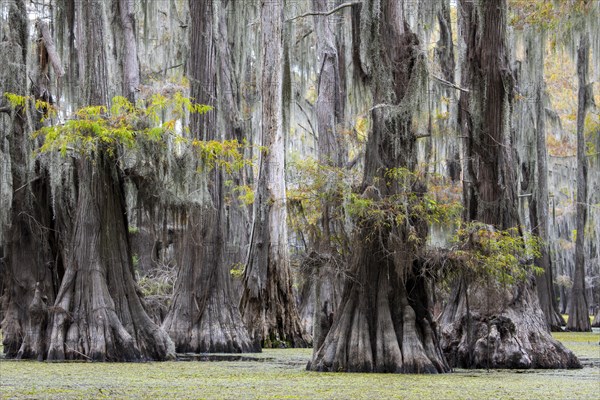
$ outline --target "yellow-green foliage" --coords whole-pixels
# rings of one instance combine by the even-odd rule
[[[160,94],[155,94],[147,102],[134,105],[122,96],[113,98],[110,108],[103,106],[90,106],[79,109],[62,125],[47,126],[36,132],[34,136],[44,136],[44,143],[37,151],[43,153],[58,151],[65,156],[68,150],[81,154],[90,154],[97,151],[102,151],[112,154],[120,147],[132,149],[137,147],[142,141],[157,142],[164,142],[167,136],[172,137],[177,144],[185,144],[196,150],[203,163],[204,168],[222,167],[228,173],[239,169],[251,162],[243,157],[243,148],[248,146],[235,140],[219,140],[202,141],[185,137],[176,131],[176,123],[190,113],[203,114],[213,109],[209,106],[196,104],[180,93],[176,93],[171,97],[166,97]],[[162,115],[169,115],[170,119],[163,122]],[[22,101],[13,96],[14,101]]]
[[[6,92],[8,93],[4,93],[5,98],[7,99],[12,108],[21,107],[25,107],[29,99],[28,97],[15,94]]]
[[[248,185],[240,185],[242,186],[237,186],[234,190],[234,192],[238,194],[238,199],[247,205],[253,204],[255,199],[255,194],[251,187]]]
[[[5,92],[4,95],[11,107],[15,109],[20,108],[25,108],[29,102],[36,110],[42,114],[41,120],[43,121],[48,118],[55,117],[57,113],[57,108],[53,105],[40,99],[36,99],[32,96],[22,96],[12,93]]]
[[[452,224],[454,220],[460,217],[462,208],[459,197],[454,199],[449,196],[443,197],[439,195],[446,186],[438,178],[435,192],[420,193],[413,189],[426,178],[419,172],[412,172],[405,168],[394,168],[386,170],[382,178],[376,178],[373,186],[368,187],[363,193],[356,193],[357,178],[348,170],[321,163],[311,158],[294,162],[295,172],[299,175],[298,186],[287,191],[289,200],[300,204],[302,212],[291,216],[292,225],[299,230],[320,235],[320,225],[324,204],[335,205],[334,209],[329,218],[343,223],[348,216],[355,221],[362,221],[371,227],[373,237],[378,237],[379,229],[389,229],[395,226],[412,227],[416,222]],[[421,242],[414,229],[409,229],[409,241],[418,246]],[[382,195],[377,187],[387,186],[394,186],[392,195]]]
[[[539,257],[541,241],[538,237],[526,232],[522,233],[516,227],[505,230],[497,230],[487,225],[477,222],[460,225],[453,240],[457,246],[452,255],[461,262],[462,269],[457,272],[475,279],[488,280],[490,277],[503,284],[509,284],[526,279],[530,272],[539,273],[544,271],[532,263],[533,257]]]
[[[84,154],[95,152],[100,149],[112,154],[119,145],[129,148],[135,147],[139,140],[160,141],[168,134],[176,135],[175,128],[176,122],[182,118],[187,113],[204,113],[212,109],[208,106],[195,104],[179,93],[175,93],[174,97],[168,98],[156,93],[145,105],[134,105],[125,98],[118,96],[113,98],[111,107],[101,106],[89,106],[79,109],[62,125],[47,126],[36,132],[36,136],[44,136],[44,143],[38,152],[60,151],[64,156],[69,149]],[[161,114],[167,112],[173,117],[161,123]]]
[[[243,153],[244,143],[240,143],[236,140],[210,141],[192,140],[191,144],[199,153],[204,162],[204,165],[207,165],[211,168],[215,166],[223,167],[227,173],[240,170],[241,168],[249,163],[248,159],[244,158]]]

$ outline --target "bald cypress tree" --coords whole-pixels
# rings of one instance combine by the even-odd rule
[[[447,372],[449,368],[442,354],[430,311],[428,285],[417,260],[421,241],[427,234],[427,225],[418,215],[379,223],[376,215],[368,213],[358,220],[352,241],[353,255],[349,270],[350,277],[344,286],[342,299],[332,325],[321,346],[315,349],[308,369],[319,371],[433,373]],[[371,110],[372,128],[366,145],[365,168],[360,197],[376,204],[403,202],[412,194],[418,197],[425,191],[423,183],[416,180],[408,188],[394,171],[415,172],[417,167],[416,140],[412,116],[420,80],[419,40],[411,30],[405,16],[405,2],[393,0],[368,0],[363,3],[360,15],[361,38],[360,61],[370,83],[375,105]],[[410,207],[403,212],[413,215]]]
[[[123,173],[117,160],[117,154],[101,144],[91,152],[81,154],[76,161],[76,169],[78,186],[72,237],[70,241],[64,276],[54,304],[49,347],[47,356],[49,360],[88,359],[103,361],[163,360],[174,356],[174,346],[167,334],[148,317],[137,291],[132,263],[123,185]],[[108,106],[110,93],[108,72],[112,61],[106,42],[110,29],[106,22],[106,4],[95,0],[86,0],[77,4],[80,8],[76,18],[81,34],[77,41],[81,43],[79,67],[84,86],[82,104],[97,106]],[[129,77],[123,81],[130,87],[135,78]],[[139,71],[129,70],[129,73],[139,75]],[[128,51],[133,51],[130,42]],[[90,135],[94,132],[81,132]]]
[[[506,26],[507,5],[505,0],[478,3],[459,1],[460,31],[467,50],[462,67],[462,84],[469,92],[462,92],[459,107],[459,122],[466,141],[467,178],[465,182],[465,220],[483,223],[491,230],[517,229],[520,236],[517,200],[514,142],[509,125],[513,82],[507,45]],[[511,285],[501,284],[490,277],[483,283],[473,283],[463,278],[456,284],[450,300],[440,318],[444,351],[451,365],[468,368],[560,368],[581,367],[577,358],[559,342],[552,338],[533,285],[534,277],[530,275],[525,281]]]

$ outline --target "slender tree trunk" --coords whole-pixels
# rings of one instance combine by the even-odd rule
[[[506,44],[506,18],[507,6],[505,0],[475,4],[469,1],[461,0],[459,4],[462,37],[466,44],[466,57],[463,61],[464,83],[468,83],[469,93],[461,93],[460,109],[461,127],[467,139],[468,180],[465,184],[466,220],[482,222],[503,229],[518,226],[516,183],[511,136],[508,124],[511,110],[512,82]],[[492,282],[481,284],[468,282],[455,289],[449,305],[440,317],[444,351],[451,365],[467,368],[562,368],[581,367],[573,354],[551,336],[539,304],[532,277],[528,281],[508,288]]]
[[[331,327],[321,346],[315,349],[307,369],[324,371],[431,373],[444,372],[449,370],[441,352],[429,309],[428,285],[419,271],[419,265],[415,262],[418,246],[408,240],[409,232],[415,232],[420,238],[426,235],[426,225],[417,218],[400,224],[378,224],[367,217],[359,222],[354,238],[354,252],[350,267],[351,278],[345,285],[340,305]],[[399,195],[406,189],[387,172],[400,167],[413,171],[416,167],[416,138],[411,126],[415,85],[418,81],[418,39],[410,30],[404,18],[404,2],[392,0],[383,1],[373,0],[363,3],[361,18],[362,34],[371,36],[361,38],[361,43],[369,43],[364,71],[371,71],[374,102],[383,106],[372,109],[373,126],[367,145],[362,196],[376,201]],[[418,183],[411,189],[421,193],[423,189]]]
[[[577,184],[576,207],[577,213],[575,255],[575,268],[569,306],[567,329],[574,331],[591,331],[587,296],[585,288],[585,258],[584,245],[585,229],[587,218],[587,164],[584,128],[586,111],[590,102],[587,84],[589,65],[589,58],[590,46],[588,33],[584,33],[581,38],[577,55],[577,72],[579,85],[578,94],[577,129]]]
[[[174,357],[174,346],[167,334],[148,317],[138,293],[133,271],[123,186],[123,173],[119,168],[116,156],[100,145],[93,154],[84,154],[77,162],[78,191],[74,225],[65,274],[53,310],[52,330],[48,355],[49,360],[78,359],[89,359],[103,361],[161,360]],[[94,0],[82,1],[79,23],[82,34],[79,41],[85,49],[80,60],[80,71],[85,78],[85,103],[89,105],[108,105],[109,92],[108,77],[108,54],[105,47],[106,27],[104,23],[104,4]]]
[[[553,272],[549,250],[549,207],[548,184],[548,158],[546,142],[544,95],[544,80],[543,82],[545,33],[541,32],[541,44],[535,43],[536,49],[530,49],[534,53],[539,52],[539,57],[532,57],[540,62],[537,66],[539,76],[536,80],[536,117],[535,142],[537,161],[536,165],[537,171],[535,193],[530,205],[532,226],[532,233],[538,236],[541,240],[540,256],[536,258],[535,264],[544,270],[541,275],[536,276],[537,291],[540,302],[540,306],[552,331],[560,331],[564,321],[562,317],[558,312],[558,307],[554,290]]]
[[[252,341],[244,325],[238,308],[233,299],[226,249],[227,226],[225,206],[225,190],[223,182],[223,172],[216,166],[206,166],[202,169],[209,171],[198,177],[192,190],[207,192],[188,212],[186,231],[178,263],[177,287],[171,307],[163,325],[173,338],[178,352],[237,352],[260,351],[260,345]],[[191,35],[190,80],[192,84],[192,97],[201,104],[218,105],[218,99],[231,94],[224,93],[231,88],[231,83],[218,79],[217,67],[224,66],[217,61],[228,53],[218,46],[228,46],[218,38],[224,31],[222,15],[225,11],[221,2],[190,0],[191,24]],[[193,115],[191,121],[192,133],[195,138],[201,140],[221,140],[217,123],[217,113],[225,110],[211,110],[203,116]],[[231,102],[220,100],[231,106]]]
[[[244,274],[244,289],[240,307],[253,340],[261,342],[264,347],[282,346],[305,347],[310,343],[309,337],[302,328],[292,290],[292,278],[290,272],[288,248],[285,171],[285,148],[283,126],[283,107],[282,103],[283,89],[283,47],[282,42],[283,20],[283,2],[263,1],[261,11],[262,33],[262,44],[263,48],[261,89],[262,95],[262,115],[261,150],[255,200],[254,220],[251,237],[249,254]]]
[[[335,199],[335,193],[329,192],[330,188],[335,188],[335,181],[325,185],[325,192],[320,195],[321,210],[320,232],[306,261],[303,270],[306,274],[306,286],[300,307],[303,321],[312,321],[312,331],[314,347],[319,347],[329,330],[340,299],[343,282],[343,275],[336,264],[342,260],[333,238],[342,235],[340,223],[342,216],[337,214],[342,207]],[[324,166],[341,168],[344,161],[342,147],[337,130],[343,116],[339,68],[339,58],[334,34],[327,16],[315,16],[314,22],[317,45],[317,58],[318,84],[315,111],[317,120],[318,162]],[[328,2],[324,0],[313,0],[313,12],[324,12],[328,10]],[[304,317],[308,311],[313,315]]]

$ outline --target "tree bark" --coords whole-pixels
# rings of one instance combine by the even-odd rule
[[[587,218],[587,164],[584,128],[586,111],[589,105],[587,82],[588,77],[590,44],[588,34],[584,33],[581,38],[577,54],[577,71],[579,87],[578,92],[577,131],[577,188],[576,201],[577,219],[576,223],[575,268],[569,306],[567,329],[574,331],[591,331],[587,296],[585,288],[585,258],[584,245],[585,229]]]
[[[536,80],[536,126],[535,130],[536,166],[537,170],[535,194],[531,202],[530,207],[532,226],[532,233],[541,239],[540,256],[534,260],[535,264],[544,270],[541,275],[536,276],[537,292],[541,307],[551,331],[560,331],[565,322],[559,312],[554,289],[554,281],[549,246],[549,206],[548,183],[548,157],[546,143],[546,134],[544,96],[544,85],[543,81],[545,33],[541,33],[541,45],[536,43],[537,49],[531,49],[532,53],[539,52],[540,56],[534,58],[540,62],[537,66],[540,76]]]
[[[53,235],[52,213],[47,170],[36,160],[31,160],[35,144],[29,137],[35,128],[32,120],[36,114],[28,100],[26,105],[17,107],[2,125],[11,133],[7,137],[10,160],[9,177],[12,189],[10,209],[10,223],[0,227],[6,234],[1,244],[5,252],[3,262],[1,276],[5,290],[2,307],[4,316],[1,322],[4,350],[7,358],[42,358],[48,343],[46,327],[47,317],[47,305],[53,302],[55,294],[55,277],[53,270],[56,266],[51,242]],[[29,87],[27,83],[29,38],[26,7],[23,1],[17,1],[9,9],[9,37],[1,52],[8,57],[4,61],[8,67],[1,74],[3,83],[0,91],[27,96]]]
[[[133,0],[118,0],[119,21],[123,36],[122,50],[123,54],[122,64],[123,86],[122,91],[124,95],[131,103],[135,104],[136,100],[136,94],[138,93],[140,84],[140,69],[138,60],[136,36],[135,33],[135,21],[133,7]]]
[[[48,355],[49,360],[86,359],[103,361],[165,360],[174,357],[174,346],[167,334],[148,317],[138,293],[133,271],[123,186],[123,173],[119,167],[116,155],[100,145],[92,154],[83,154],[77,162],[78,191],[74,225],[65,273],[53,309],[52,329]],[[108,105],[109,98],[108,79],[108,53],[105,46],[106,29],[103,12],[103,4],[95,0],[82,1],[79,23],[82,35],[79,41],[86,44],[80,58],[80,70],[85,78],[85,103],[89,105]]]
[[[243,352],[260,351],[260,344],[252,341],[244,325],[238,308],[233,299],[226,249],[227,230],[224,178],[220,167],[204,165],[202,169],[206,171],[196,178],[192,189],[206,193],[188,212],[186,232],[178,259],[178,271],[177,286],[171,307],[163,325],[175,342],[178,352]],[[217,68],[224,65],[218,61],[228,53],[219,47],[229,45],[219,40],[219,35],[226,33],[222,16],[225,11],[221,2],[190,0],[191,26],[191,47],[190,68],[191,94],[197,103],[218,106],[220,99],[231,87],[231,82],[218,79]],[[192,115],[191,123],[192,135],[199,140],[221,140],[217,123],[217,112],[227,113],[224,109],[210,111],[204,115]]]
[[[505,0],[475,4],[466,0],[460,0],[459,5],[462,39],[466,44],[466,56],[463,62],[463,84],[468,84],[469,93],[461,92],[460,108],[461,128],[467,138],[467,168],[468,180],[465,185],[466,220],[482,222],[504,230],[518,225],[519,219],[517,209],[516,180],[512,150],[513,139],[508,126],[511,111],[512,81],[506,45],[506,20],[507,6]],[[551,336],[537,298],[533,279],[507,287],[495,282],[480,284],[468,280],[456,286],[449,303],[440,318],[444,351],[451,365],[466,368],[566,368],[581,367],[576,357]]]
[[[341,239],[343,232],[340,225],[342,217],[339,213],[341,205],[332,191],[337,185],[333,181],[325,185],[325,192],[320,194],[321,211],[320,230],[305,261],[303,270],[307,287],[303,288],[304,295],[300,307],[302,320],[312,323],[305,328],[312,330],[313,346],[318,348],[324,339],[330,327],[339,302],[343,285],[343,275],[336,264],[342,261],[334,238]],[[344,161],[344,154],[338,132],[339,125],[343,117],[341,81],[338,52],[334,32],[327,16],[319,15],[328,11],[328,2],[324,0],[313,0],[314,24],[315,28],[318,78],[317,96],[315,107],[317,122],[317,148],[319,164],[330,167],[342,168]],[[306,317],[307,312],[312,314]]]
[[[306,347],[311,341],[302,328],[292,290],[292,280],[290,271],[288,247],[285,172],[285,148],[283,126],[283,47],[282,42],[283,20],[283,2],[263,1],[261,9],[262,37],[263,46],[261,87],[262,97],[262,111],[261,146],[255,200],[254,219],[249,252],[243,279],[244,287],[240,308],[253,340],[262,343],[263,347]]]
[[[314,349],[313,357],[307,369],[319,371],[431,373],[447,372],[449,369],[442,354],[430,312],[428,286],[416,260],[418,245],[408,239],[410,232],[416,232],[419,237],[425,238],[427,226],[417,217],[405,223],[379,224],[367,217],[358,221],[353,243],[354,252],[350,267],[350,277],[346,282],[338,312],[328,333],[320,347]],[[389,105],[372,109],[372,131],[367,143],[362,197],[379,200],[402,194],[404,190],[416,190],[418,195],[425,190],[418,182],[413,188],[402,188],[400,182],[387,173],[400,166],[414,172],[416,165],[416,138],[412,128],[412,102],[418,75],[419,42],[404,20],[403,1],[389,0],[385,1],[371,0],[362,4],[361,24],[371,39],[361,38],[361,43],[370,43],[364,54],[371,66],[363,69],[372,73],[372,89],[375,103]]]

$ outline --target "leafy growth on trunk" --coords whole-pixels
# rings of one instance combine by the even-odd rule
[[[541,242],[538,237],[526,231],[520,232],[518,228],[511,228],[504,230],[498,230],[491,226],[476,221],[460,225],[453,240],[456,246],[450,257],[460,260],[461,269],[458,273],[466,276],[476,281],[489,281],[490,279],[503,285],[513,284],[520,281],[525,281],[532,273],[539,274],[543,273],[543,269],[535,266],[533,262],[534,258],[539,257]]]

